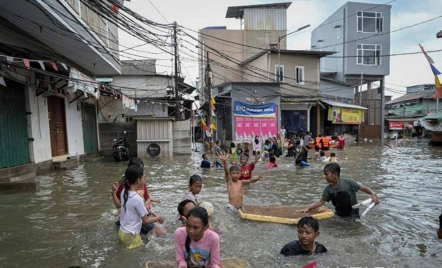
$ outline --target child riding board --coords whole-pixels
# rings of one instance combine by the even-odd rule
[[[336,214],[341,217],[348,217],[359,218],[359,209],[354,209],[351,207],[357,204],[356,191],[360,190],[371,195],[371,198],[375,204],[379,204],[380,201],[374,191],[373,191],[368,187],[361,185],[361,184],[350,179],[346,179],[340,178],[340,166],[336,163],[329,163],[324,168],[325,179],[329,184],[324,190],[322,197],[319,201],[309,206],[305,209],[298,212],[306,213],[322,206],[327,202],[331,201],[334,206],[335,206]]]
[[[241,174],[241,170],[239,166],[234,165],[229,168],[227,164],[226,156],[225,152],[220,155],[220,160],[222,160],[224,166],[226,183],[227,183],[227,187],[229,200],[229,208],[237,211],[242,208],[243,204],[243,185],[253,183],[264,178],[261,174],[258,178],[247,180],[239,180]]]

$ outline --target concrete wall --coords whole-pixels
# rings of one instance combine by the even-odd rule
[[[34,141],[30,143],[30,157],[31,161],[37,164],[45,161],[52,160],[51,144],[50,140],[49,119],[47,99],[42,96],[36,97],[35,94],[35,89],[32,87],[28,87],[27,93],[28,91],[29,111],[31,112],[30,119],[30,123],[28,120],[29,137],[34,139]]]
[[[110,123],[114,122],[115,117],[121,114],[126,114],[128,110],[124,108],[121,99],[115,99],[115,97],[111,96],[100,96],[99,101],[99,105],[100,109],[98,117],[98,121],[99,123],[110,122]],[[125,117],[123,117],[119,116],[116,122],[125,122]]]
[[[344,85],[331,82],[323,80],[321,80],[320,89],[321,94],[323,95],[334,96],[342,98],[354,99],[354,87]]]
[[[301,95],[317,95],[319,87],[319,82],[320,76],[319,65],[320,61],[318,57],[312,56],[308,56],[286,55],[281,54],[280,58],[281,65],[284,65],[284,70],[285,82],[289,84],[296,84],[295,79],[295,66],[303,66],[305,71],[304,78],[305,82],[303,84],[299,84],[300,87],[309,88],[307,89],[289,87],[292,94]],[[278,65],[279,62],[277,53],[272,53],[270,63],[270,69],[272,73],[275,73],[275,65]]]
[[[129,144],[133,152],[137,152],[136,151],[137,128],[136,123],[99,123],[100,150],[103,155],[108,156],[112,155],[112,147],[114,144],[114,139],[118,139],[124,135],[124,131],[126,131],[126,137]]]
[[[390,55],[390,34],[385,34],[372,37],[375,33],[357,33],[357,16],[353,16],[351,17],[347,17],[348,26],[346,30],[347,32],[347,42],[371,36],[369,39],[347,43],[345,47],[345,55],[357,55],[357,44],[377,44],[382,46],[381,51],[381,55]],[[390,67],[390,62],[389,57],[381,57],[381,65],[377,66],[367,66],[357,65],[357,58],[353,57],[346,58],[346,65],[345,74],[361,74],[362,72],[366,75],[389,75]],[[368,4],[362,3],[354,3],[352,2],[348,4],[348,14],[355,14],[359,11],[362,11],[370,9],[371,12],[381,12],[384,19],[383,32],[380,34],[390,32],[391,25],[390,21],[391,13],[391,6],[389,5]]]
[[[69,99],[65,98],[66,123],[67,141],[68,152],[71,157],[84,154],[83,128],[82,125],[82,113],[81,109],[77,109],[77,107],[82,107],[76,104],[79,101],[75,101],[69,105]]]
[[[330,57],[321,58],[321,72],[337,72],[336,80],[346,81],[345,74],[356,75],[362,72],[366,75],[379,75],[384,76],[389,74],[389,67],[390,65],[388,57],[382,57],[380,66],[367,66],[357,65],[357,57],[357,44],[375,44],[382,45],[381,54],[386,55],[390,54],[390,34],[385,34],[372,37],[376,33],[357,33],[357,12],[367,10],[374,12],[382,12],[384,20],[383,33],[390,32],[391,5],[383,5],[348,2],[336,11],[312,32],[311,43],[315,50],[321,50],[319,40],[323,40],[322,44],[323,50],[338,52]],[[337,38],[337,29],[334,27],[340,27],[340,39]],[[357,41],[352,41],[366,38],[371,37],[368,39]],[[343,56],[352,56],[354,57],[340,58]]]
[[[120,76],[115,76],[110,86],[114,86],[125,94],[130,97],[134,97],[143,98],[143,97],[150,98],[163,97],[167,95],[167,86],[173,87],[173,80],[169,77],[158,76],[138,75],[122,75]],[[129,89],[119,88],[120,87],[135,88],[139,88],[140,90]]]
[[[173,135],[173,153],[176,154],[191,154],[191,142],[190,121],[188,120],[186,121],[182,121],[174,122],[172,123]]]

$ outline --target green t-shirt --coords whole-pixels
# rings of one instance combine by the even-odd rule
[[[343,217],[352,215],[352,206],[357,204],[356,191],[360,190],[361,184],[350,179],[346,179],[340,178],[339,184],[334,189],[330,183],[326,188],[325,188],[321,199],[327,202],[331,201],[335,208],[337,215]]]

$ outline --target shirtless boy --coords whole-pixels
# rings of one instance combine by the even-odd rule
[[[220,160],[222,160],[224,167],[228,193],[229,199],[229,207],[235,210],[241,209],[243,205],[243,185],[250,184],[263,179],[263,176],[261,174],[258,178],[247,180],[238,180],[241,176],[241,170],[239,166],[233,165],[229,168],[227,164],[226,155],[223,151],[220,155]]]

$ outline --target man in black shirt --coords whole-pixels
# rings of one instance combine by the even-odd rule
[[[321,244],[314,240],[320,235],[319,228],[319,224],[317,220],[312,217],[303,217],[298,223],[298,236],[299,240],[296,240],[287,244],[282,248],[281,253],[286,256],[297,255],[309,255],[315,253],[324,253],[328,250]]]

